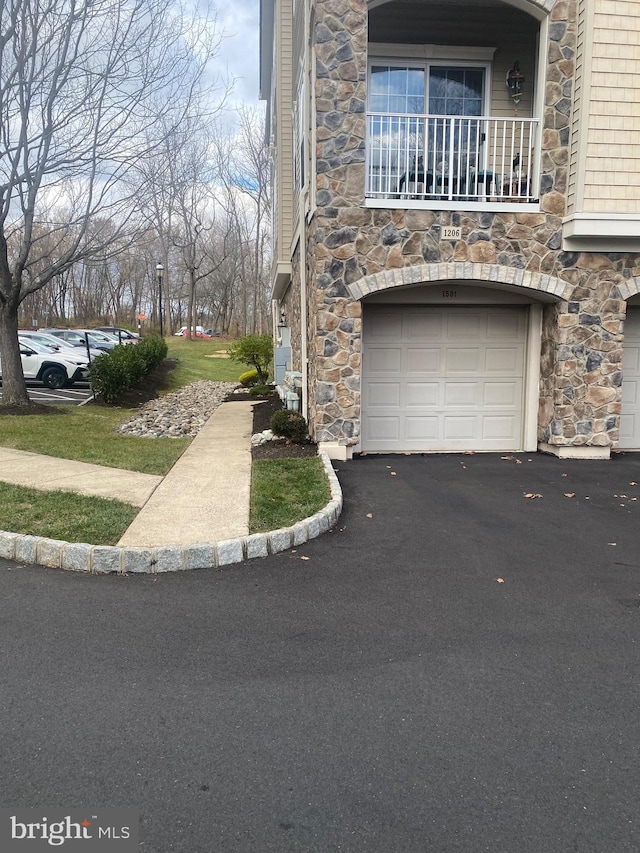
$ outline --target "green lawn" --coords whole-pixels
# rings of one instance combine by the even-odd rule
[[[136,410],[88,405],[80,407],[57,406],[58,415],[0,415],[0,446],[153,474],[165,474],[186,449],[191,439],[153,439],[119,435],[114,431],[117,425],[134,414]],[[135,507],[120,502],[59,492],[44,492],[0,483],[0,529],[64,540],[115,545],[138,512]],[[250,532],[264,531],[290,525],[318,511],[331,497],[321,461],[317,458],[261,460],[253,464]],[[169,391],[198,380],[235,381],[247,368],[224,357],[229,342],[218,339],[188,340],[174,337],[167,339],[170,358],[179,361],[172,374]]]
[[[226,355],[226,351],[231,341],[226,341],[219,338],[202,338],[191,340],[174,336],[166,339],[168,347],[168,358],[178,359],[178,364],[171,377],[170,390],[175,390],[187,384],[204,379],[216,381],[237,381],[240,374],[247,370],[247,367],[232,361]]]
[[[321,459],[317,457],[267,460],[256,460],[252,466],[250,533],[267,531],[289,526],[319,511],[330,499],[330,491]]]
[[[0,530],[45,537],[71,542],[83,542],[100,545],[115,545],[137,514],[137,508],[119,501],[87,497],[66,492],[46,492],[15,486],[0,482]]]
[[[58,457],[82,461],[146,473],[165,474],[186,449],[191,439],[157,440],[120,435],[115,432],[116,426],[134,414],[134,410],[91,406],[73,407],[60,407],[57,415],[0,415],[0,445],[6,447]]]

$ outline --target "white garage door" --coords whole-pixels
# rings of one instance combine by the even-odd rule
[[[628,308],[627,315],[624,326],[623,375],[622,396],[622,411],[620,423],[620,432],[619,447],[627,449],[640,449],[640,308]]]
[[[363,327],[363,385],[362,450],[382,452],[407,451],[520,450],[523,446],[523,394],[527,308],[484,306],[464,307],[371,305],[365,307]]]

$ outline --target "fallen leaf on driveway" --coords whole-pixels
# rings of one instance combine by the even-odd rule
[[[637,485],[637,482],[633,481],[632,480],[629,484],[634,486]]]
[[[572,498],[575,497],[575,493],[564,493],[564,496],[568,498]]]
[[[496,581],[501,584],[503,584],[505,582],[503,578],[496,578]]]
[[[531,499],[542,498],[543,496],[542,494],[538,493],[525,493],[522,495],[526,498]]]
[[[608,542],[610,543],[606,543],[610,546],[615,546],[618,544],[615,542]]]
[[[366,518],[373,518],[373,514],[371,513],[367,513],[366,516]]]
[[[304,555],[300,557],[300,559],[306,561],[310,560],[311,559],[307,556],[304,556]]]
[[[392,471],[390,472],[391,476],[396,476],[396,472],[394,471]]]

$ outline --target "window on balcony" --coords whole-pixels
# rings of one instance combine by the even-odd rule
[[[490,113],[490,64],[472,63],[390,63],[371,61],[369,77],[367,163],[367,197],[373,199],[424,200],[446,207],[453,202],[532,201],[531,167],[536,123],[533,119],[492,117]]]

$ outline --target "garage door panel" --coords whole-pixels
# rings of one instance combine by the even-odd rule
[[[395,341],[401,339],[402,335],[402,312],[385,312],[385,315],[373,315],[368,320],[368,332],[372,339]]]
[[[446,440],[458,440],[463,439],[467,441],[472,441],[477,435],[477,424],[478,418],[473,416],[466,416],[445,415],[443,419],[443,438]]]
[[[522,395],[522,387],[521,383],[513,382],[485,382],[483,386],[483,393],[482,402],[484,406],[493,406],[514,408],[518,408]]]
[[[447,382],[445,386],[444,403],[447,407],[452,406],[477,407],[479,400],[479,387],[477,382],[470,382],[466,383],[458,382]]]
[[[628,306],[624,329],[623,355],[622,412],[620,422],[619,446],[624,449],[640,449],[640,309]]]
[[[629,345],[628,344],[624,349],[624,364],[623,362],[624,369],[628,376],[631,376],[640,374],[640,348]]]
[[[405,403],[406,407],[437,407],[439,404],[440,384],[436,382],[431,383],[407,383],[405,393]]]
[[[485,358],[484,367],[487,372],[506,374],[517,373],[522,364],[523,356],[523,347],[503,347],[497,348],[492,346],[485,349]]]
[[[405,318],[403,326],[408,339],[431,340],[437,340],[441,338],[443,333],[443,315],[431,312],[430,314],[420,313],[405,314]]]
[[[638,394],[640,384],[640,380],[626,379],[624,381],[625,385],[624,392],[624,402],[627,408],[637,406],[640,402]]]
[[[391,416],[384,417],[378,416],[370,416],[367,421],[367,435],[372,441],[397,442],[400,438],[400,418]]]
[[[407,369],[408,373],[437,372],[441,369],[441,353],[439,349],[433,348],[419,348],[411,347],[407,349]]]
[[[362,449],[380,452],[490,450],[517,450],[522,448],[522,418],[526,324],[526,308],[418,306],[413,305],[401,309],[365,305],[363,324],[363,394]],[[401,336],[389,340],[387,328],[380,332],[387,314],[391,316],[394,329],[398,329],[397,316],[402,315]]]
[[[484,440],[498,440],[513,441],[515,437],[516,423],[516,418],[506,416],[494,417],[486,416],[482,418],[482,435]]]
[[[620,447],[630,447],[639,446],[634,444],[634,437],[640,427],[640,418],[635,415],[622,413],[620,420]]]
[[[389,347],[375,347],[367,351],[368,366],[372,373],[386,373],[399,372],[402,365],[402,349]]]
[[[369,407],[398,407],[401,403],[401,388],[400,383],[390,383],[371,382],[367,384],[367,402]]]
[[[477,348],[471,348],[451,347],[446,349],[445,362],[445,369],[447,373],[457,372],[472,373],[476,373],[479,367],[480,350]]]
[[[405,421],[405,438],[412,442],[419,441],[433,441],[438,440],[439,422],[439,418],[434,416],[424,417],[420,417],[408,416]]]
[[[468,340],[472,338],[478,339],[483,337],[484,319],[480,312],[469,312],[467,311],[463,314],[457,311],[448,311],[446,315],[446,335],[447,339],[452,341],[461,340]]]
[[[509,314],[489,312],[487,316],[486,325],[487,340],[503,339],[507,338],[512,340],[521,337],[523,330],[523,317],[516,314]]]

